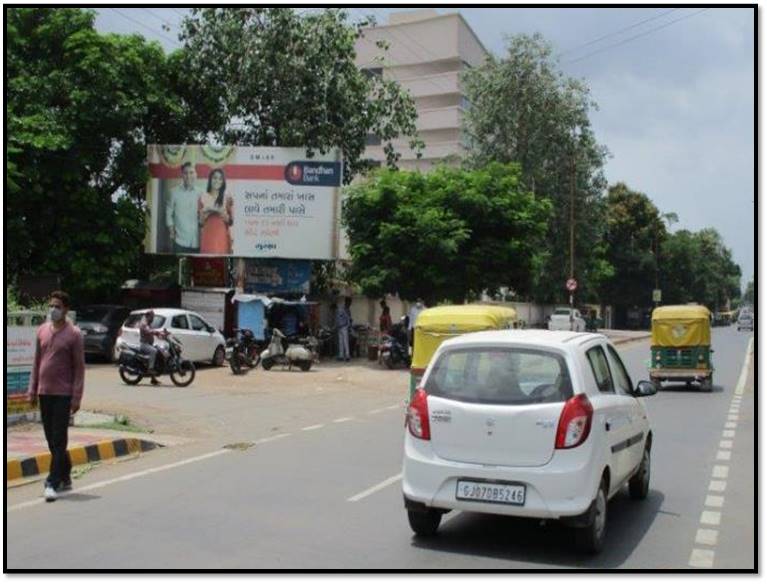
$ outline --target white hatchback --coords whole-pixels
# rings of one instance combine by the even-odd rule
[[[433,357],[407,411],[402,485],[409,522],[417,536],[435,535],[443,514],[453,509],[533,518],[559,519],[578,529],[578,546],[593,553],[600,550],[604,541],[608,500],[628,482],[631,497],[644,500],[649,490],[652,434],[644,405],[638,398],[656,393],[651,382],[641,381],[635,388],[616,350],[606,337],[598,334],[529,330],[472,333],[444,342]]]
[[[183,357],[194,362],[210,362],[217,366],[223,365],[225,357],[225,339],[222,333],[217,330],[203,319],[199,314],[184,309],[157,308],[153,309],[155,315],[152,324],[152,329],[166,329],[181,341]],[[139,344],[138,326],[141,319],[148,309],[132,311],[122,326],[116,345],[118,352],[123,343]]]

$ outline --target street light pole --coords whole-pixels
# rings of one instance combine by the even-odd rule
[[[571,154],[571,168],[570,203],[570,271],[569,275],[570,279],[574,279],[574,252],[575,230],[574,212],[576,181],[575,146],[575,136],[573,133],[573,148]],[[571,322],[573,319],[574,295],[570,291],[569,301],[571,310]]]

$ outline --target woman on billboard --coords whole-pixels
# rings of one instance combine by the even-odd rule
[[[200,254],[218,254],[227,255],[232,253],[232,243],[230,228],[233,222],[232,210],[233,206],[233,198],[226,194],[226,181],[224,173],[221,169],[215,169],[209,174],[207,192],[201,195],[198,202],[198,212],[201,229],[200,238]]]

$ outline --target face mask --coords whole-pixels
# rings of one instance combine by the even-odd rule
[[[50,308],[48,314],[51,321],[56,322],[57,322],[63,319],[63,310],[59,308]]]

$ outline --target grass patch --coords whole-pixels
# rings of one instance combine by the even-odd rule
[[[81,426],[79,427],[86,428],[112,430],[127,432],[144,433],[152,433],[153,430],[132,424],[128,417],[119,415],[114,417],[113,421],[94,424],[90,424]]]

